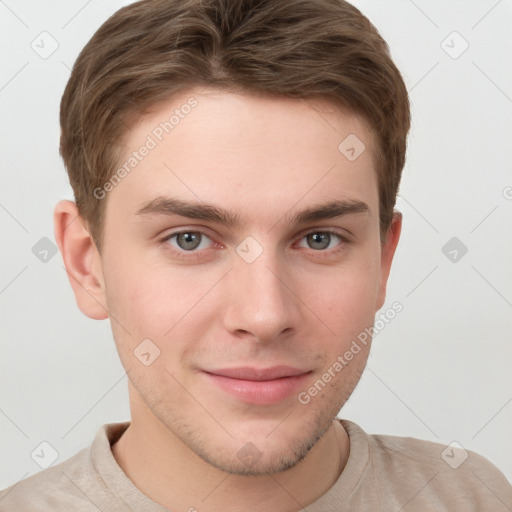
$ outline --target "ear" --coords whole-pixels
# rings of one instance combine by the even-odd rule
[[[58,202],[54,210],[54,233],[79,309],[88,317],[99,320],[108,318],[108,312],[105,306],[106,302],[105,298],[103,274],[101,257],[83,219],[80,216],[76,205],[73,201],[63,200]]]
[[[381,268],[378,292],[377,306],[376,311],[378,311],[384,304],[386,296],[386,288],[392,262],[398,242],[400,237],[402,225],[402,215],[400,211],[395,210],[393,216],[392,222],[386,235],[386,239],[381,248]]]

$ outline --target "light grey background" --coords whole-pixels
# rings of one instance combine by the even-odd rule
[[[512,358],[512,179],[511,164],[512,76],[510,72],[512,0],[482,0],[466,1],[359,0],[355,3],[374,23],[387,41],[411,93],[413,124],[398,206],[404,215],[404,228],[391,275],[386,310],[395,300],[403,304],[403,311],[376,336],[365,376],[340,416],[358,422],[367,432],[411,436],[447,444],[455,441],[486,456],[512,480],[512,373],[509,368]],[[0,0],[0,46],[3,50],[0,77],[1,132],[0,179],[2,355],[0,373],[1,489],[42,469],[30,455],[45,440],[57,451],[59,463],[89,445],[101,424],[129,419],[126,376],[118,359],[108,322],[90,320],[78,310],[59,253],[43,262],[31,250],[44,236],[54,241],[52,218],[54,205],[60,198],[73,198],[58,151],[60,98],[77,54],[101,23],[127,1],[27,1]],[[456,246],[441,250],[453,236],[468,248],[465,256]]]

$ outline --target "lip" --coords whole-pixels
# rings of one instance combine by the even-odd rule
[[[240,401],[250,404],[261,405],[277,404],[296,392],[304,383],[311,371],[283,365],[266,368],[240,367],[210,370],[203,370],[202,372],[210,382],[214,384],[223,391],[235,397]]]

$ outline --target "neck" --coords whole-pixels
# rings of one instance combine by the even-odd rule
[[[130,480],[146,495],[154,501],[171,510],[211,512],[220,510],[224,512],[280,510],[291,512],[301,510],[318,499],[336,482],[347,460],[349,452],[349,439],[341,424],[335,420],[325,434],[299,463],[287,470],[279,473],[257,476],[244,476],[227,473],[209,464],[199,457],[152,415],[136,415],[136,406],[132,411],[132,423],[112,448],[113,456]]]

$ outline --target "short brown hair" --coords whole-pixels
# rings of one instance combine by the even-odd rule
[[[80,214],[87,223],[97,246],[100,251],[105,203],[92,192],[112,177],[120,158],[123,138],[128,125],[155,103],[194,86],[212,87],[235,92],[254,92],[276,96],[307,99],[317,97],[331,99],[365,118],[376,136],[377,148],[374,155],[378,176],[380,229],[382,238],[390,226],[406,153],[406,139],[410,124],[409,100],[404,82],[389,53],[389,48],[376,29],[357,9],[343,0],[143,0],[120,9],[100,27],[79,55],[63,95],[60,114],[61,130],[60,148]]]

